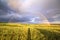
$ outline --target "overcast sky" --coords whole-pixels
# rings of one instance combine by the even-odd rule
[[[60,0],[0,0],[0,22],[21,22],[26,23],[24,22],[29,23],[36,23],[49,22],[60,22]]]

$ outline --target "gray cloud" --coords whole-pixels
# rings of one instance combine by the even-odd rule
[[[42,13],[43,15],[46,16],[47,19],[48,19],[49,22],[55,22],[55,21],[59,21],[60,22],[60,0],[45,0],[45,1],[42,0],[41,2],[39,0],[36,1],[36,3],[34,2],[34,4],[31,5],[31,7],[28,7],[28,8],[24,8],[24,10],[22,10],[21,8],[22,12],[21,11],[19,13],[16,13],[15,10],[11,10],[10,8],[12,8],[12,7],[8,7],[8,5],[7,4],[6,1],[3,0],[0,0],[0,22],[28,22],[28,23],[32,23],[30,21],[33,21],[31,19],[36,17],[36,15],[34,15],[36,13],[41,18],[40,15],[38,14],[38,12]],[[45,20],[41,20],[41,19],[36,19],[37,21],[35,21],[37,23]],[[28,13],[26,14],[26,13]],[[24,12],[23,12],[24,11]],[[21,13],[20,13],[21,12]],[[23,15],[22,14],[23,14]],[[22,15],[22,16],[21,16]],[[27,15],[28,15],[28,16]]]

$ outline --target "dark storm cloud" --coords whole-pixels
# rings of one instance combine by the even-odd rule
[[[9,11],[9,6],[8,8],[7,3],[1,0],[0,1],[0,15],[7,15]]]
[[[0,22],[8,22],[9,20],[9,18],[1,17],[0,18]]]

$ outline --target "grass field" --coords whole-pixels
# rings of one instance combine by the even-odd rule
[[[0,40],[60,40],[60,24],[49,24],[51,25],[45,24],[26,24],[12,23],[0,23]]]

